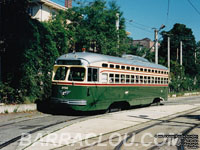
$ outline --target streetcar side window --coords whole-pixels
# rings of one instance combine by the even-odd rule
[[[120,66],[118,65],[114,66],[117,68],[115,69],[120,69]]]
[[[103,63],[102,66],[103,67],[108,67],[108,64]]]
[[[114,68],[114,65],[112,64],[110,64],[110,68]]]
[[[135,67],[131,67],[131,70],[135,70]]]
[[[143,81],[143,76],[140,76],[140,82],[142,85]]]
[[[126,83],[130,83],[130,75],[126,75]]]
[[[125,75],[123,73],[121,76],[121,83],[125,83]]]
[[[146,85],[147,81],[147,76],[144,76],[144,82]]]
[[[68,79],[70,81],[84,81],[85,73],[85,68],[73,67],[70,68],[70,73]]]
[[[154,84],[155,82],[154,77],[151,78],[151,83]]]
[[[164,84],[167,84],[167,80],[168,79],[164,78]]]
[[[108,81],[108,74],[106,73],[102,73],[102,78],[101,76],[102,83],[107,83]]]
[[[138,75],[134,76],[136,77],[136,83],[139,83],[139,76]]]
[[[161,78],[161,84],[163,84],[163,78]]]
[[[148,81],[149,85],[151,82],[151,78],[152,77],[148,76]]]
[[[161,78],[159,76],[158,78],[158,84],[162,83],[161,82]]]
[[[114,74],[109,74],[109,83],[114,83]]]
[[[56,80],[65,80],[66,78],[68,67],[61,67],[57,68],[55,75],[53,79]]]
[[[121,69],[125,69],[125,66],[121,66]]]
[[[115,74],[115,83],[119,83],[119,74]]]
[[[156,76],[155,78],[155,84],[159,83],[158,82],[158,78]]]
[[[96,81],[100,80],[98,78],[98,69],[94,68],[88,68],[88,82]]]
[[[135,81],[135,76],[133,75],[131,75],[131,83],[134,83]]]

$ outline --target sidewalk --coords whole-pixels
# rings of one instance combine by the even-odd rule
[[[12,113],[21,112],[32,111],[37,110],[36,104],[24,104],[10,105],[3,105],[1,102],[0,109],[0,114],[7,113]]]
[[[56,148],[61,147],[75,143],[91,138],[101,136],[99,135],[104,135],[108,133],[113,133],[123,129],[129,128],[152,120],[170,116],[176,115],[182,112],[195,109],[200,109],[200,104],[191,105],[187,104],[188,105],[181,105],[175,106],[171,105],[165,106],[154,106],[137,109],[134,109],[126,111],[107,114],[104,114],[91,119],[82,121],[83,122],[78,122],[59,130],[42,137],[38,137],[38,139],[30,145],[24,145],[26,150],[39,150],[37,149],[47,150]],[[23,142],[23,140],[27,141],[26,137],[23,137],[26,139],[22,139]],[[23,147],[18,147],[19,150]]]

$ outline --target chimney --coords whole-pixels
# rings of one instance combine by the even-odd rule
[[[70,8],[72,8],[72,0],[65,0],[65,7]]]

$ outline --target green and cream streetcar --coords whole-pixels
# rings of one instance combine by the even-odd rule
[[[169,73],[167,68],[163,66],[156,64],[150,62],[144,58],[132,55],[123,55],[122,58],[86,52],[77,52],[66,54],[61,56],[57,59],[53,69],[52,84],[52,92],[51,103],[55,103],[65,105],[67,106],[66,109],[70,107],[71,109],[79,111],[108,110],[112,108],[116,108],[125,109],[135,105],[145,105],[160,101],[167,100],[168,90],[168,75]]]

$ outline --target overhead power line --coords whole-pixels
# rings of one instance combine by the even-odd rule
[[[168,0],[168,4],[167,11],[166,23],[165,23],[167,26],[169,17],[170,4],[170,0]]]
[[[149,33],[153,33],[151,31],[142,27],[136,26],[131,23],[132,22],[127,22],[130,26],[130,27],[134,28],[133,27],[144,31]]]
[[[200,12],[194,5],[190,0],[188,0],[189,3],[198,14],[200,15]]]

